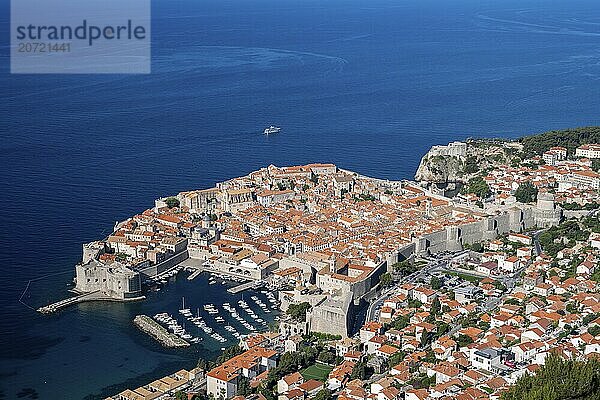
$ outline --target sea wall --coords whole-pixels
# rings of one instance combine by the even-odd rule
[[[137,315],[133,321],[138,328],[156,340],[165,347],[170,348],[177,348],[188,347],[189,343],[175,335],[169,332],[163,327],[151,318],[145,315]]]
[[[99,291],[112,298],[117,299],[135,298],[141,296],[141,283],[140,274],[130,269],[119,263],[112,265],[105,265],[95,260],[91,260],[84,264],[77,264],[75,268],[76,272],[76,281],[75,290],[79,293],[89,293]]]

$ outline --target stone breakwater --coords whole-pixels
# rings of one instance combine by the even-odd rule
[[[188,342],[169,332],[162,326],[146,315],[137,315],[133,321],[138,328],[152,337],[165,347],[170,348],[181,348],[191,346]]]

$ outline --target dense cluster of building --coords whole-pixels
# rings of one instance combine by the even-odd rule
[[[553,240],[562,248],[551,256],[541,248],[535,234],[525,233],[532,228],[557,226],[565,217],[559,203],[590,204],[598,201],[598,179],[589,158],[598,156],[599,145],[585,145],[576,150],[579,159],[569,160],[565,148],[553,147],[540,158],[528,160],[518,167],[501,167],[488,172],[484,179],[494,194],[492,204],[482,207],[436,195],[410,182],[393,182],[369,178],[326,164],[264,168],[246,176],[219,183],[215,188],[188,192],[157,200],[154,207],[117,225],[108,239],[85,245],[83,262],[76,267],[79,291],[105,290],[125,296],[139,292],[139,280],[161,273],[189,257],[196,260],[203,269],[237,278],[266,281],[278,291],[283,311],[306,304],[306,315],[282,318],[275,332],[255,333],[241,339],[242,352],[206,373],[205,393],[215,398],[266,399],[261,393],[238,395],[241,387],[259,388],[283,354],[301,352],[312,332],[326,338],[325,347],[337,357],[321,364],[329,371],[323,380],[310,379],[299,370],[278,377],[276,390],[279,400],[304,400],[317,396],[324,390],[342,400],[498,399],[523,374],[534,373],[551,353],[580,359],[600,355],[600,290],[597,267],[600,250],[600,233]],[[375,313],[367,312],[367,320],[357,333],[352,328],[360,302],[377,296]],[[525,205],[514,200],[515,192],[526,181],[539,189],[536,201]],[[464,157],[464,144],[454,143],[435,151]],[[425,264],[408,275],[396,270],[421,258]],[[397,277],[381,294],[382,274]],[[427,257],[444,252],[452,253],[440,270],[441,260]],[[120,394],[122,400],[154,398]]]
[[[516,166],[504,165],[491,171],[484,178],[492,193],[496,205],[508,205],[513,204],[517,201],[514,194],[521,184],[527,182],[532,184],[542,193],[552,192],[554,198],[558,204],[571,203],[582,205],[590,203],[597,199],[597,191],[600,187],[600,174],[592,169],[593,159],[600,158],[600,153],[593,150],[600,148],[600,145],[591,144],[582,146],[576,149],[576,157],[569,159],[567,155],[567,149],[563,147],[552,147],[541,156],[537,156],[523,162]],[[473,203],[481,199],[471,194],[467,199]]]
[[[305,400],[326,389],[339,399],[352,400],[497,399],[522,375],[535,372],[550,354],[579,359],[600,356],[600,284],[592,279],[600,252],[600,239],[598,234],[578,243],[568,251],[557,255],[557,259],[570,262],[581,253],[584,261],[577,265],[575,276],[567,277],[562,269],[553,265],[554,259],[546,254],[533,255],[532,236],[511,233],[500,240],[489,241],[478,255],[494,260],[483,263],[502,264],[496,260],[515,259],[503,274],[517,272],[524,274],[517,284],[509,288],[501,284],[502,280],[478,275],[476,266],[482,265],[475,252],[463,253],[453,258],[451,263],[465,271],[472,270],[472,280],[446,273],[436,286],[423,282],[399,284],[387,293],[376,319],[367,321],[354,337],[327,341],[326,346],[339,357],[323,381],[305,378],[299,370],[279,378],[277,392],[280,400]],[[267,360],[277,352],[296,352],[303,347],[304,336],[282,331],[268,335],[257,334],[243,340],[243,346],[249,351],[208,373],[215,382],[208,386],[208,393],[218,398],[222,392],[231,398],[236,393],[238,378],[243,373],[256,388],[267,375]],[[360,363],[366,365],[374,374],[366,378],[355,373]],[[491,297],[499,301],[492,307],[487,307],[485,301]],[[247,360],[252,367],[245,370],[241,367],[242,360]],[[511,256],[515,251],[519,252],[519,257]]]
[[[161,378],[135,389],[127,389],[114,396],[106,398],[105,400],[157,400],[171,398],[177,393],[188,389],[193,386],[194,382],[201,379],[204,375],[202,370],[196,368],[190,371],[183,369],[174,373]]]
[[[314,285],[322,291],[310,301],[314,305],[309,324],[327,326],[330,333],[347,335],[352,304],[369,292],[389,266],[411,254],[460,249],[463,244],[495,237],[500,233],[519,230],[536,224],[535,207],[528,206],[486,213],[475,207],[456,205],[450,200],[430,193],[410,182],[393,182],[365,177],[339,169],[334,164],[310,164],[283,168],[270,166],[245,176],[217,184],[216,188],[180,193],[175,197],[157,199],[154,207],[116,225],[113,233],[107,239],[85,244],[83,260],[77,267],[77,290],[81,292],[99,291],[118,299],[135,298],[140,295],[142,282],[168,270],[189,257],[198,260],[201,269],[241,279],[279,281],[289,289],[303,291],[307,285]],[[464,148],[455,143],[456,152]]]

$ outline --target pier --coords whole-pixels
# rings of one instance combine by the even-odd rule
[[[245,283],[244,283],[234,287],[227,289],[227,293],[228,292],[232,294],[236,294],[239,293],[248,289],[255,288],[261,286],[262,286],[263,282],[261,281],[250,281]]]
[[[95,292],[86,293],[75,296],[41,307],[35,310],[43,314],[51,314],[59,311],[62,309],[71,305],[91,301],[112,301],[125,302],[136,301],[145,299],[145,296],[141,296],[133,298],[124,299],[116,298],[112,297],[101,291],[93,291]]]
[[[181,338],[169,332],[163,327],[147,315],[137,315],[133,321],[138,328],[156,340],[162,345],[167,348],[181,348],[191,346],[188,342]]]
[[[191,275],[189,275],[187,279],[191,281],[201,274],[201,273],[205,271],[201,268],[197,268]]]

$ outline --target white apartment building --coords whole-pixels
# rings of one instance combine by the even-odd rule
[[[595,158],[600,158],[600,144],[584,144],[586,145],[579,146],[576,150],[576,157]]]

